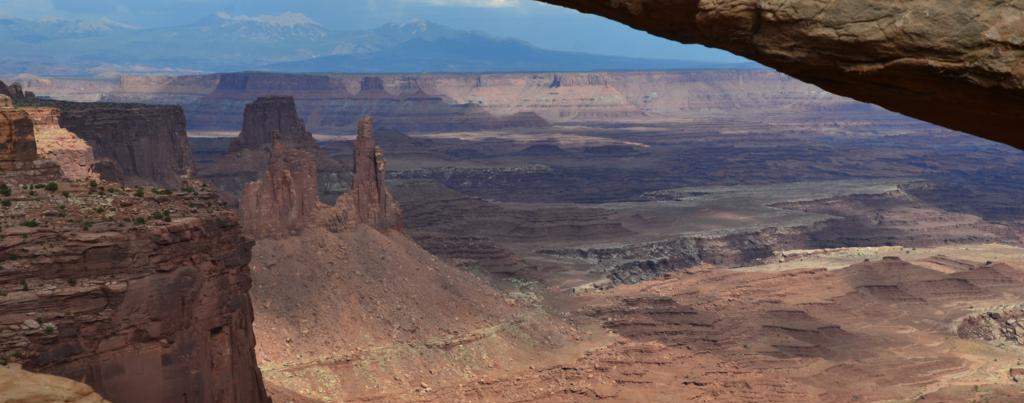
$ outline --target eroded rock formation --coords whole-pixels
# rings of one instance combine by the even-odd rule
[[[1018,1],[982,0],[960,0],[948,2],[929,0],[888,1],[884,0],[837,1],[811,0],[541,0],[610,18],[653,34],[684,43],[697,43],[724,49],[759,62],[834,93],[873,103],[903,114],[1024,148],[1024,4]]]
[[[379,230],[401,230],[402,226],[401,212],[398,204],[387,188],[385,182],[386,173],[382,150],[377,146],[373,134],[373,118],[365,117],[359,121],[357,137],[355,141],[353,156],[354,161],[352,190],[341,196],[336,203],[331,226],[335,229],[347,227],[357,224],[364,224]]]
[[[274,132],[267,171],[262,178],[248,184],[242,192],[240,207],[243,225],[246,233],[254,239],[270,238],[295,234],[303,229],[312,222],[319,204],[317,193],[317,173],[316,162],[312,154],[302,148],[295,148],[278,137],[277,132]]]
[[[278,96],[270,96],[259,98],[245,107],[242,130],[239,136],[232,142],[230,150],[235,151],[243,148],[260,149],[279,141],[291,147],[311,149],[315,147],[315,141],[310,133],[306,129],[296,110],[295,102],[292,97]]]
[[[211,164],[201,167],[197,176],[212,182],[222,191],[225,198],[232,199],[240,197],[245,187],[251,182],[265,177],[265,173],[270,166],[276,137],[284,149],[302,150],[313,159],[312,166],[315,170],[314,188],[323,200],[334,200],[347,185],[348,169],[322,152],[298,115],[295,103],[291,97],[268,96],[259,98],[245,107],[244,127],[240,135],[231,142],[228,153]],[[286,160],[295,160],[291,156]]]
[[[267,400],[254,356],[253,314],[248,292],[251,283],[248,268],[252,243],[243,239],[236,215],[222,206],[216,195],[191,182],[189,191],[156,194],[143,189],[124,189],[111,183],[57,182],[57,189],[14,189],[0,215],[0,360],[21,364],[26,369],[82,381],[113,402],[259,402]]]

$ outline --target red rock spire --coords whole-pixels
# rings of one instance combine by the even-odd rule
[[[378,229],[401,229],[401,220],[398,206],[388,190],[385,183],[386,173],[382,150],[376,144],[373,134],[373,120],[369,117],[364,117],[359,121],[357,135],[354,146],[354,162],[353,173],[352,194],[356,216],[358,222],[370,225]]]

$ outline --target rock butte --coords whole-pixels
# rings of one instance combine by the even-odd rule
[[[757,61],[828,91],[878,105],[914,117],[1024,149],[1024,10],[1020,1],[978,0],[941,1],[929,0],[888,1],[881,0],[834,1],[812,0],[540,0],[619,21],[638,29],[683,43],[697,43],[720,48]]]

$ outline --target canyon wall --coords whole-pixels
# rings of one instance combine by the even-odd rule
[[[80,182],[57,181],[58,191],[12,189],[11,202],[0,216],[3,237],[0,246],[0,347],[4,361],[19,363],[27,369],[83,381],[104,397],[116,402],[179,402],[183,401],[258,402],[266,400],[254,354],[253,315],[248,293],[251,282],[247,268],[252,243],[243,239],[236,215],[222,207],[214,194],[200,189],[172,194],[148,194],[101,181],[96,187]]]
[[[406,132],[476,130],[540,127],[546,123],[691,120],[717,118],[736,118],[736,110],[742,110],[751,116],[798,117],[832,111],[843,115],[881,112],[852,100],[832,95],[818,88],[767,70],[691,70],[666,72],[542,73],[383,75],[370,76],[352,75],[307,76],[261,73],[178,77],[125,77],[117,90],[104,95],[108,100],[125,102],[178,103],[185,105],[190,127],[203,130],[238,130],[242,125],[241,115],[245,104],[260,96],[274,94],[295,96],[298,113],[312,131],[325,134],[350,134],[361,115],[374,116],[378,127]]]
[[[831,1],[817,0],[541,0],[610,18],[647,32],[684,43],[698,43],[731,51],[834,93],[873,103],[903,114],[1024,148],[1024,33],[1024,5],[1019,1],[983,0],[934,1],[928,0],[887,1],[883,0]]]
[[[172,106],[160,107],[129,105],[89,104],[72,104],[62,103],[61,107],[60,126],[76,134],[87,141],[92,148],[97,162],[95,170],[105,179],[133,185],[144,185],[177,188],[184,177],[191,175],[194,169],[185,126],[186,122],[183,109]]]

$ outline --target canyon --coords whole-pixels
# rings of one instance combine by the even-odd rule
[[[1024,12],[1019,3],[990,0],[949,4],[927,0],[896,2],[876,1],[830,2],[818,0],[783,1],[727,0],[629,0],[542,0],[542,1],[608,17],[644,31],[683,43],[697,43],[724,49],[840,95],[876,104],[903,114],[1024,148],[1020,138],[1024,108],[1024,44],[1020,39],[1024,32]]]
[[[0,348],[4,377],[28,376],[87,399],[119,401],[681,401],[1020,401],[1024,376],[1020,301],[1024,272],[1024,157],[1017,148],[909,119],[767,70],[720,70],[651,72],[438,74],[311,74],[236,73],[101,80],[42,78],[0,88],[0,159],[4,189],[0,211]],[[972,3],[955,10],[922,0],[894,4],[875,2],[582,2],[551,0],[620,19],[670,38],[728,48],[824,88],[1013,145],[1019,97],[1014,5]],[[877,29],[923,34],[876,42]],[[25,374],[25,370],[63,376],[72,381]],[[939,92],[959,102],[935,105]]]
[[[244,105],[261,96],[279,94],[294,96],[300,116],[315,135],[345,135],[352,132],[360,116],[373,115],[379,128],[407,132],[439,132],[540,129],[553,123],[641,121],[688,121],[730,118],[737,108],[767,120],[814,118],[851,114],[862,115],[879,114],[870,107],[842,98],[771,71],[722,69],[655,72],[446,74],[383,74],[379,75],[240,73],[169,77],[153,76],[138,77],[126,76],[116,81],[93,80],[88,87],[76,80],[58,78],[27,80],[25,86],[39,94],[60,99],[88,99],[99,101],[182,105],[188,117],[189,130],[194,134],[240,131]]]

